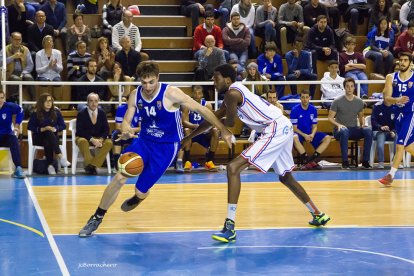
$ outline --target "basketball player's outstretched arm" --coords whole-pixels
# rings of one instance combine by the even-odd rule
[[[209,122],[213,125],[217,127],[221,132],[222,139],[226,142],[230,149],[232,145],[232,139],[234,139],[232,134],[208,108],[198,103],[193,99],[181,90],[175,87],[170,86],[165,95],[176,107],[182,106],[200,114],[205,120]]]
[[[406,96],[402,96],[397,98],[393,97],[392,98],[393,82],[393,74],[389,74],[386,76],[386,80],[383,91],[383,97],[387,103],[392,104],[404,104],[408,102],[409,100],[410,99]]]

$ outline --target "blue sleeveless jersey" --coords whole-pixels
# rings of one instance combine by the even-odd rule
[[[400,80],[398,72],[394,72],[396,73],[393,73],[393,82],[392,84],[393,88],[392,93],[392,97],[398,97],[405,96],[409,97],[409,102],[405,104],[396,104],[395,106],[396,112],[403,113],[410,113],[414,111],[414,73],[412,73],[410,77],[405,81]]]
[[[199,113],[192,111],[190,111],[189,114],[189,119],[190,123],[195,124],[196,124],[200,125],[204,120],[204,119]],[[206,105],[206,101],[203,97],[203,99],[201,99],[201,105],[204,106]]]
[[[182,141],[183,133],[181,122],[181,117],[180,110],[178,109],[174,111],[169,111],[165,109],[164,100],[164,96],[168,86],[167,84],[160,83],[159,90],[153,100],[148,101],[141,96],[142,86],[138,86],[136,96],[136,107],[139,112],[141,119],[141,127],[140,138],[154,142],[163,143],[169,143]]]

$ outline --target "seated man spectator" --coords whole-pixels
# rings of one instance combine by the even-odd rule
[[[279,9],[278,19],[278,23],[277,27],[279,36],[280,37],[276,40],[282,44],[277,46],[283,50],[288,46],[283,44],[292,43],[297,35],[305,36],[305,32],[303,14],[303,7],[294,0],[287,0],[287,3],[282,4]],[[286,29],[286,38],[282,35],[281,31],[282,27]]]
[[[12,81],[35,81],[31,73],[33,71],[34,65],[29,49],[26,46],[22,45],[22,35],[16,31],[11,34],[11,43],[6,46],[6,79]],[[7,99],[8,101],[17,102],[19,98],[18,93],[18,86],[8,86],[9,90]],[[25,87],[29,88],[28,89],[30,100],[35,100],[35,95],[34,86],[30,85]]]
[[[312,60],[311,53],[303,50],[303,41],[301,37],[297,37],[292,45],[294,49],[288,52],[285,56],[288,67],[288,74],[286,77],[286,81],[307,80],[317,80],[317,75],[313,71],[311,62]],[[315,94],[315,89],[316,85],[312,84],[310,87],[310,95],[312,99]],[[293,94],[297,94],[297,85],[290,85],[292,95]]]
[[[64,53],[67,53],[66,44],[67,31],[66,26],[67,21],[66,14],[67,14],[65,5],[57,0],[48,0],[39,8],[45,13],[46,19],[46,23],[53,27],[54,31],[54,36],[55,38],[59,37],[62,42]]]
[[[312,52],[312,62],[314,71],[316,74],[316,64],[317,60],[338,60],[338,54],[335,47],[335,43],[334,34],[331,28],[327,24],[327,18],[324,14],[317,17],[317,24],[312,27],[308,33],[306,49]]]
[[[138,51],[134,50],[131,46],[131,41],[129,37],[127,36],[123,36],[120,41],[121,45],[122,45],[122,49],[116,53],[115,57],[115,61],[119,62],[122,66],[122,72],[127,76],[136,78],[135,77],[136,68],[141,61],[141,57]]]
[[[91,54],[86,51],[87,49],[86,44],[84,41],[80,40],[75,44],[76,50],[74,51],[68,55],[67,66],[67,72],[68,80],[71,81],[77,81],[82,75],[86,74],[87,69],[85,65],[86,61],[90,60],[91,58]]]
[[[267,91],[266,97],[267,101],[273,105],[277,107],[283,111],[284,111],[284,107],[283,106],[278,100],[277,93],[274,91],[269,91],[268,93]]]
[[[101,86],[81,85],[83,86],[76,86],[76,90],[75,101],[86,101],[87,97],[90,93],[94,93],[98,95],[99,99],[106,100],[107,98],[107,85]],[[80,77],[77,81],[82,82],[104,82],[104,80],[96,74],[97,70],[97,63],[95,59],[90,59],[85,62],[86,73]],[[77,106],[79,111],[83,109],[86,106],[81,104]],[[107,109],[103,109],[106,111],[110,111],[110,107]]]
[[[320,3],[319,4],[319,0],[310,0],[305,6],[303,9],[304,19],[305,26],[307,26],[311,28],[317,23],[317,19],[319,15],[325,15],[328,19],[329,22],[329,17],[328,12],[325,6]]]
[[[214,11],[206,11],[204,16],[205,18],[204,23],[197,26],[194,32],[193,47],[193,52],[196,60],[199,52],[203,51],[206,46],[204,43],[207,36],[212,35],[215,41],[215,45],[214,46],[218,48],[223,49],[224,45],[223,42],[222,31],[219,26],[214,24]],[[228,52],[225,50],[226,60],[228,60]]]
[[[397,134],[396,136],[395,124],[396,116],[393,106],[385,101],[378,103],[374,105],[373,110],[371,116],[371,123],[373,134],[373,138],[377,143],[377,147],[378,157],[377,155],[378,163],[377,169],[384,169],[384,147],[385,141],[392,141],[396,142]]]
[[[247,77],[247,73],[245,69],[239,65],[237,60],[230,60],[229,63],[233,67],[236,72],[236,81],[241,81]],[[219,96],[220,98],[220,93]]]
[[[236,12],[231,14],[231,22],[224,28],[222,33],[223,37],[224,46],[227,51],[229,51],[229,56],[230,60],[236,60],[242,69],[245,67],[248,57],[248,49],[250,41],[250,33],[248,29],[244,24],[240,22],[240,14]]]
[[[364,114],[364,103],[360,98],[354,95],[355,89],[355,80],[351,78],[346,78],[343,84],[345,88],[345,95],[334,100],[328,115],[328,120],[334,125],[333,136],[340,141],[342,164],[342,169],[350,169],[348,158],[348,140],[358,140],[363,138],[364,142],[362,162],[362,167],[365,169],[371,169],[372,167],[369,162],[370,158],[370,153],[372,142],[372,129],[365,125]],[[357,118],[358,119],[360,127],[357,124]]]
[[[256,10],[255,23],[255,34],[260,37],[264,39],[265,42],[269,42],[273,41],[276,42],[276,30],[275,28],[277,20],[277,8],[273,6],[271,0],[262,0],[263,4],[259,6]]]
[[[345,93],[343,85],[344,78],[340,77],[338,73],[339,68],[339,64],[337,60],[328,61],[328,72],[325,72],[323,77],[320,81],[330,81],[328,82],[334,81],[338,83],[321,83],[321,100],[328,100],[332,101],[339,97],[344,95]],[[322,102],[322,106],[329,109],[333,102]]]
[[[112,47],[117,51],[122,50],[121,40],[124,36],[128,36],[130,39],[131,48],[138,52],[141,56],[140,60],[148,60],[149,58],[146,53],[141,52],[142,47],[142,43],[139,30],[137,26],[132,23],[133,15],[131,11],[125,10],[122,16],[122,21],[115,25],[112,29]]]
[[[339,12],[337,1],[335,0],[319,0],[319,3],[325,6],[328,11],[328,17],[330,22],[328,23],[330,27],[334,30],[338,29],[341,17],[340,10]]]
[[[199,25],[199,19],[200,15],[204,15],[207,11],[214,11],[214,6],[211,4],[204,4],[208,1],[204,0],[181,0],[181,13],[187,17],[191,17],[192,25],[192,33],[194,34],[195,27]]]
[[[282,60],[280,55],[276,54],[277,48],[275,42],[268,42],[265,46],[265,53],[260,55],[257,59],[258,67],[258,71],[266,76],[266,78],[272,81],[285,81],[285,77],[283,75],[283,69]],[[284,94],[284,85],[276,85],[276,89],[279,100]]]
[[[132,144],[133,138],[126,140],[119,140],[119,136],[121,135],[121,125],[125,115],[128,108],[127,99],[124,97],[125,101],[117,108],[115,116],[115,129],[112,133],[112,138],[113,146],[112,150],[113,156],[113,167],[118,171],[118,162],[121,152],[123,146],[125,145]],[[140,129],[140,124],[141,118],[140,120],[139,112],[136,112],[131,122],[131,130],[135,133],[133,134],[139,135]]]
[[[256,57],[256,53],[255,36],[254,32],[255,16],[255,8],[252,4],[252,0],[240,0],[238,4],[235,4],[232,8],[231,13],[232,15],[235,11],[236,12],[240,14],[240,22],[244,24],[249,30],[250,34],[249,55],[249,56],[253,58]]]
[[[346,51],[339,54],[339,68],[342,76],[346,78],[349,77],[355,80],[366,80],[368,79],[364,71],[366,68],[365,59],[361,52],[355,52],[356,40],[354,36],[348,36],[345,40],[345,45]],[[368,99],[368,84],[360,84],[360,97],[364,99]]]
[[[344,21],[348,22],[348,28],[351,34],[356,35],[357,33],[357,28],[358,24],[362,24],[364,20],[365,17],[369,17],[369,13],[370,7],[368,4],[367,0],[348,0],[348,5],[347,9],[346,9],[343,17]]]
[[[40,10],[36,12],[35,17],[35,23],[28,27],[27,34],[28,47],[32,54],[32,59],[34,59],[37,52],[41,50],[43,47],[42,42],[44,37],[48,35],[53,37],[54,33],[54,31],[53,27],[46,23],[46,17],[44,11]]]
[[[0,146],[10,148],[12,159],[15,166],[15,171],[12,175],[12,177],[22,179],[26,177],[23,171],[22,167],[20,149],[18,138],[20,131],[20,125],[24,117],[24,113],[22,107],[14,103],[6,102],[6,97],[4,91],[0,90]],[[13,123],[13,117],[15,118]]]
[[[219,0],[220,4],[218,11],[221,17],[221,29],[223,29],[230,20],[230,16],[231,12],[233,6],[239,2],[241,0]]]
[[[204,48],[196,52],[195,57],[198,61],[198,66],[195,73],[195,81],[206,81],[211,80],[215,68],[220,65],[225,64],[226,62],[223,50],[219,48],[214,46],[216,42],[213,35],[206,36],[204,44],[206,45]]]
[[[214,127],[206,132],[193,138],[192,141],[197,143],[207,149],[205,167],[208,171],[216,173],[217,169],[214,163],[215,159],[215,152],[217,148],[219,141],[219,130]],[[196,112],[190,111],[186,108],[182,108],[182,119],[185,135],[187,135],[197,128],[204,120],[202,116]],[[192,171],[192,164],[190,161],[190,156],[191,142],[183,146],[184,150],[184,158],[185,164],[183,168],[183,158],[182,151],[178,154],[177,161],[177,172]],[[197,102],[211,110],[213,109],[211,103],[207,103],[203,96],[203,88],[199,85],[194,85],[192,93],[192,98]]]
[[[300,169],[322,169],[317,163],[319,157],[326,149],[330,145],[331,137],[325,133],[317,131],[317,127],[318,117],[317,110],[310,102],[310,92],[307,90],[303,90],[300,97],[301,103],[292,108],[290,116],[294,131],[297,135],[298,139],[294,139],[294,143],[295,149],[300,153],[300,164],[304,165]],[[311,157],[308,157],[303,144],[305,142],[309,143],[314,147],[315,151]]]
[[[113,146],[111,139],[108,138],[109,130],[109,126],[105,111],[99,108],[98,109],[99,101],[99,95],[92,93],[87,96],[87,107],[78,112],[76,123],[76,144],[84,158],[84,163],[86,174],[96,175],[97,171],[96,168],[101,167],[106,158],[106,156]],[[93,146],[99,151],[92,157],[89,147]]]
[[[399,35],[397,39],[396,43],[394,47],[394,56],[399,56],[397,55],[401,52],[405,52],[414,53],[414,21],[408,24],[408,29]]]

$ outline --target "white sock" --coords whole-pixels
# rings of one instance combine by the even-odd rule
[[[396,173],[398,169],[393,167],[392,166],[389,173],[392,177],[393,179],[395,177],[395,173]]]
[[[228,207],[228,213],[227,218],[231,219],[231,220],[235,221],[236,212],[237,206],[237,204],[230,204],[229,202]]]

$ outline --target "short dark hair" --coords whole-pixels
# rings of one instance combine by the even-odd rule
[[[305,94],[310,95],[310,91],[308,89],[304,89],[299,93],[301,94]]]
[[[233,67],[229,64],[222,64],[224,65],[220,65],[215,68],[214,72],[217,72],[221,74],[223,78],[229,77],[233,83],[234,82],[236,81],[236,72]]]
[[[355,80],[353,78],[349,77],[345,78],[343,82],[343,84],[344,88],[347,82],[351,82],[355,85],[353,86],[356,86]]]
[[[82,17],[83,20],[84,17],[82,13],[77,13],[75,12],[72,16],[73,21],[76,21],[74,20],[78,17]]]
[[[157,63],[153,61],[143,61],[139,63],[136,69],[136,73],[139,78],[144,78],[152,76],[158,77],[159,75],[159,67]]]
[[[94,62],[98,63],[96,59],[92,58],[90,59],[89,59],[85,62],[85,66],[88,67],[90,63],[90,62]]]
[[[327,19],[327,16],[323,14],[322,14],[318,16],[317,17],[316,22],[318,22],[322,19]]]
[[[397,55],[399,56],[397,57],[406,56],[408,57],[410,62],[414,61],[413,60],[413,57],[411,53],[407,52],[401,52]]]
[[[276,42],[270,41],[272,42],[266,42],[265,47],[265,51],[275,51],[275,52],[277,51],[277,47],[275,43]]]
[[[214,19],[215,15],[214,12],[211,10],[207,10],[209,11],[205,11],[204,17],[205,19],[211,17],[213,17]]]
[[[334,64],[339,65],[339,62],[336,60],[331,60],[327,61],[327,63],[328,67]]]
[[[237,12],[233,12],[230,17],[231,19],[236,16],[240,17],[240,14]]]

